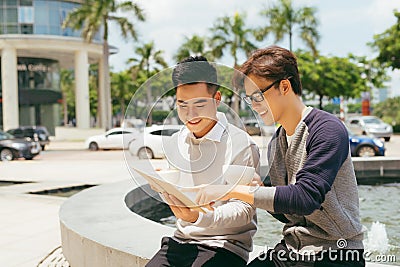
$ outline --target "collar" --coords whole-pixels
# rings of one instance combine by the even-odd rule
[[[208,140],[216,142],[221,142],[222,137],[224,132],[225,132],[228,122],[226,117],[224,113],[220,112],[217,112],[217,122],[211,130],[204,136],[200,138],[195,137],[193,133],[188,130],[186,126],[183,130],[183,134],[186,135],[186,139],[191,139],[191,140],[196,142],[196,143],[200,142],[204,140]]]

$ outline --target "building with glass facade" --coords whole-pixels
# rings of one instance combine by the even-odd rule
[[[62,24],[68,13],[81,4],[82,0],[0,0],[0,48],[1,52],[0,119],[0,128],[7,130],[22,125],[45,125],[54,135],[54,128],[61,124],[61,109],[62,95],[60,87],[60,68],[74,69],[75,73],[76,117],[76,123],[78,128],[90,128],[89,84],[88,70],[89,64],[102,61],[103,48],[101,42],[100,34],[95,37],[93,43],[87,43],[80,37],[80,33],[69,28],[63,29]],[[103,107],[100,113],[100,127],[106,127],[107,101],[110,97],[109,93],[105,92],[103,83],[99,82],[99,107]],[[104,74],[100,71],[98,80],[101,81]]]

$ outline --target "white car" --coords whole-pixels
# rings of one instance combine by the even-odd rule
[[[385,141],[389,142],[392,134],[393,134],[393,130],[392,126],[384,122],[380,119],[374,116],[360,116],[356,117],[353,117],[349,119],[347,124],[349,129],[354,133],[360,135],[365,135],[372,136],[378,138],[384,138]]]
[[[168,142],[168,139],[175,133],[182,129],[183,125],[154,125],[149,127],[145,127],[142,134],[136,139],[132,141],[129,145],[129,151],[132,156],[137,156],[141,159],[156,158],[162,158],[166,156],[163,150],[163,142]]]
[[[88,138],[85,142],[85,147],[90,150],[95,151],[101,149],[127,149],[131,141],[136,138],[140,134],[139,130],[132,128],[113,128],[108,131],[104,134],[93,136]]]

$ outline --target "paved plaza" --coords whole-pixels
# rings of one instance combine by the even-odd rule
[[[59,208],[66,198],[54,196],[29,194],[33,192],[80,185],[84,184],[95,185],[115,182],[130,179],[130,175],[125,164],[122,151],[105,151],[91,152],[83,149],[83,142],[52,142],[47,150],[42,152],[40,156],[31,161],[23,160],[18,160],[11,162],[0,162],[0,181],[21,182],[16,184],[0,186],[0,265],[9,267],[16,266],[47,266],[38,264],[42,261],[46,262],[48,254],[54,254],[61,253],[59,247],[61,243],[58,215]],[[387,157],[400,157],[400,136],[395,136],[387,145]],[[157,163],[163,164],[164,160],[158,160]],[[260,139],[255,138],[256,142],[261,144]],[[59,264],[53,266],[68,266]]]

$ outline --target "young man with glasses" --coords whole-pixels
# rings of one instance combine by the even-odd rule
[[[255,51],[239,70],[245,75],[238,81],[244,86],[246,93],[245,101],[257,112],[266,124],[277,122],[281,124],[269,143],[268,152],[270,185],[255,189],[249,186],[239,185],[226,195],[223,186],[214,185],[200,191],[196,199],[202,203],[208,203],[216,199],[240,199],[254,206],[268,211],[276,218],[284,223],[282,242],[253,261],[249,266],[364,266],[363,251],[363,227],[360,222],[357,184],[350,153],[348,134],[344,124],[336,117],[326,112],[305,106],[301,99],[302,88],[295,56],[288,50],[275,46]]]
[[[173,71],[172,78],[176,93],[178,116],[185,125],[183,130],[173,135],[163,146],[169,164],[180,171],[179,180],[176,184],[187,189],[206,184],[221,184],[224,165],[239,165],[252,167],[257,169],[259,160],[259,153],[258,149],[247,133],[228,122],[224,114],[216,111],[221,99],[221,94],[218,90],[217,71],[204,57],[197,56],[188,58],[180,62]],[[252,246],[252,239],[257,229],[255,208],[251,205],[239,200],[231,200],[216,203],[213,208],[203,213],[186,207],[173,196],[163,193],[164,198],[177,218],[177,229],[172,237],[163,237],[161,248],[146,266],[246,266]]]

